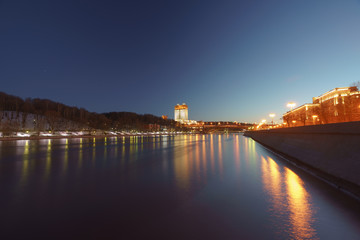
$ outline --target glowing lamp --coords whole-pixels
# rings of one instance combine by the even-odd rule
[[[289,106],[292,112],[293,107],[297,106],[295,105],[297,104],[293,102],[289,102],[287,105],[288,108]]]

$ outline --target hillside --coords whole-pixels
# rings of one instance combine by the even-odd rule
[[[99,113],[90,112],[85,109],[67,105],[47,99],[31,98],[23,99],[19,97],[0,92],[0,131],[5,134],[18,131],[52,131],[75,130],[115,130],[119,131],[124,130],[151,130],[154,126],[158,129],[161,127],[167,128],[176,126],[174,120],[165,120],[159,117],[149,114],[140,114],[129,112],[121,112]]]

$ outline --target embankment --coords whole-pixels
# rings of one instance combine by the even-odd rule
[[[360,199],[360,122],[350,122],[344,123],[288,128],[245,132],[244,136],[251,137],[256,141],[276,152],[284,156],[291,161],[312,172],[324,179],[334,184],[341,189],[351,193]]]

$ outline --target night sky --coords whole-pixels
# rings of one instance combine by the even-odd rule
[[[155,1],[57,0],[0,0],[0,91],[23,97],[46,98],[73,106],[83,107],[93,112],[126,111],[173,116],[174,104],[186,102],[189,106],[189,118],[196,120],[223,120],[249,122],[259,121],[271,112],[277,113],[277,120],[286,110],[287,101],[294,101],[299,105],[312,101],[312,97],[317,96],[336,87],[344,87],[360,80],[360,0],[336,0],[230,1]]]

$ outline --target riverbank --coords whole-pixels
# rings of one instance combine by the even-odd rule
[[[253,139],[273,151],[279,154],[287,159],[291,162],[332,184],[341,190],[350,194],[360,200],[360,150],[359,146],[360,138],[360,122],[349,122],[343,123],[320,125],[279,129],[254,131],[247,131],[244,135]]]

